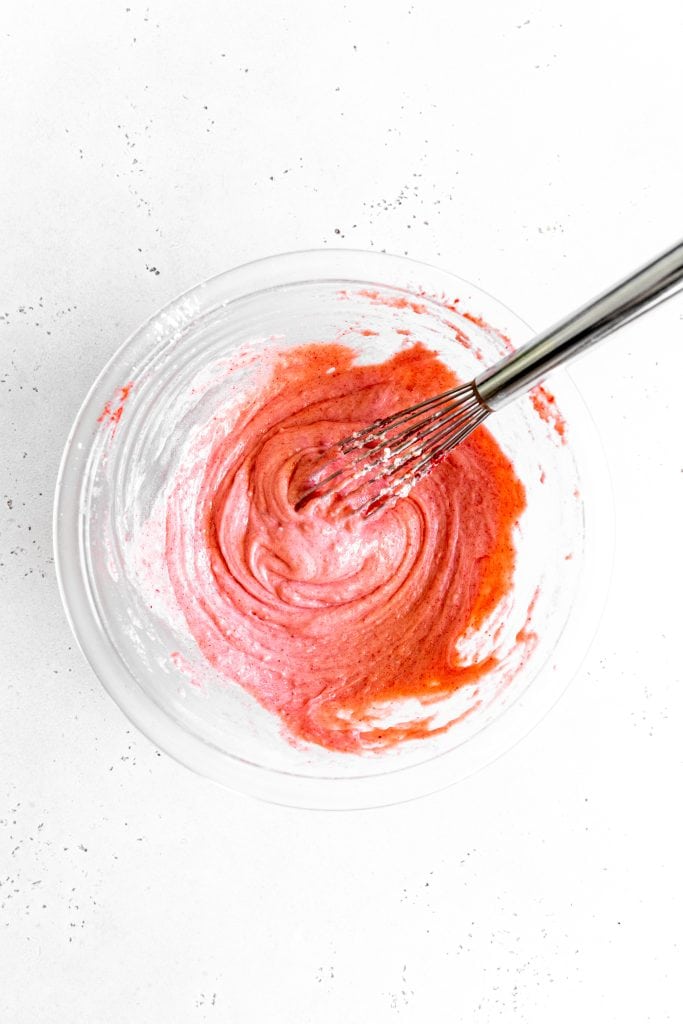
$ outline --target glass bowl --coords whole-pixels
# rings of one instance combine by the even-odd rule
[[[431,266],[380,253],[323,250],[274,256],[226,272],[188,291],[146,322],[114,355],[89,391],[68,438],[57,481],[54,524],[57,573],[63,602],[77,641],[106,689],[131,721],[159,747],[195,771],[239,791],[282,804],[314,808],[357,808],[401,802],[461,780],[508,749],[548,712],[575,673],[589,645],[605,600],[611,562],[613,522],[609,477],[594,423],[566,372],[553,376],[552,391],[527,396],[489,419],[487,425],[513,464],[527,491],[527,507],[519,527],[513,597],[489,626],[508,639],[508,654],[499,672],[480,685],[475,706],[465,687],[455,698],[469,713],[442,734],[379,753],[349,754],[287,741],[278,721],[237,685],[213,677],[161,578],[155,595],[141,583],[140,564],[159,564],[150,530],[188,440],[220,410],[228,388],[243,393],[257,380],[261,355],[302,343],[340,339],[356,349],[359,361],[381,361],[406,343],[406,329],[434,350],[464,380],[532,336],[530,328],[502,304],[464,280]],[[527,658],[514,660],[523,638],[536,637]]]

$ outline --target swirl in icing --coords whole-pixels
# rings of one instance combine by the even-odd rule
[[[216,428],[208,447],[187,450],[169,494],[166,512],[166,564],[176,601],[201,652],[226,681],[239,684],[280,719],[290,740],[312,742],[334,751],[379,750],[445,730],[453,721],[435,723],[431,708],[466,684],[473,684],[492,668],[497,657],[489,637],[477,655],[458,653],[461,639],[473,636],[511,591],[515,558],[513,531],[525,506],[525,492],[510,463],[486,427],[480,427],[406,497],[371,519],[334,516],[324,501],[313,502],[298,513],[294,507],[322,449],[369,422],[455,385],[454,374],[418,341],[381,364],[357,365],[354,349],[338,343],[305,345],[278,354],[269,381],[251,397],[227,431]],[[395,707],[410,709],[402,717],[385,713]]]

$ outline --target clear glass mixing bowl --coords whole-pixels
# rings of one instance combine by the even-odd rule
[[[465,380],[531,336],[530,328],[495,299],[462,279],[427,265],[379,253],[322,250],[275,256],[231,270],[187,292],[145,323],[115,354],[88,393],[68,439],[57,482],[54,525],[57,572],[64,605],[77,640],[102,683],[130,720],[162,749],[192,769],[230,787],[280,804],[316,808],[356,808],[400,802],[461,780],[508,749],[550,709],[577,670],[595,630],[605,597],[611,564],[613,515],[607,470],[594,424],[567,374],[557,374],[551,383],[556,406],[525,398],[489,419],[488,425],[525,485],[528,504],[517,539],[517,568],[512,602],[497,625],[503,630],[537,634],[538,643],[511,680],[503,674],[484,682],[476,708],[444,734],[376,754],[339,754],[314,746],[294,746],[281,735],[280,723],[238,686],[214,678],[179,616],[162,616],[141,588],[127,555],[139,545],[152,509],[175,472],[187,437],[218,410],[226,387],[247,389],[258,367],[252,358],[234,359],[240,353],[342,338],[367,362],[385,358],[406,341],[396,328],[412,330]],[[564,438],[555,427],[555,408],[567,424]],[[201,669],[202,686],[192,685],[194,668]],[[229,377],[216,371],[230,364]]]

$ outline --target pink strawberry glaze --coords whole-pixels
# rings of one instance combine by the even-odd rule
[[[341,752],[380,749],[445,730],[456,719],[437,725],[429,714],[398,723],[382,725],[381,710],[412,697],[427,707],[485,675],[497,661],[493,652],[463,661],[455,650],[459,639],[479,627],[510,591],[514,566],[513,530],[525,505],[524,488],[488,430],[480,428],[397,505],[368,520],[333,517],[324,501],[314,501],[299,513],[293,508],[322,449],[370,421],[453,386],[456,378],[423,344],[415,343],[380,365],[354,365],[354,350],[341,344],[308,345],[281,353],[268,383],[244,409],[226,436],[218,422],[210,452],[188,454],[168,499],[165,555],[172,587],[189,628],[203,654],[225,679],[238,683],[281,720],[289,736]]]

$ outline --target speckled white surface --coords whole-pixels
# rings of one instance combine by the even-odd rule
[[[391,250],[444,265],[477,282],[539,327],[675,239],[681,229],[680,4],[657,2],[635,10],[614,2],[550,5],[519,0],[481,4],[321,2],[89,3],[45,1],[5,7],[0,29],[2,241],[0,247],[0,619],[0,1020],[9,1024],[222,1022],[229,1024],[547,1021],[681,1021],[681,837],[683,686],[680,651],[683,467],[679,414],[683,309],[673,302],[579,365],[574,376],[593,408],[612,465],[617,514],[615,578],[604,619],[579,677],[547,720],[513,752],[465,784],[412,805],[356,814],[309,814],[260,805],[204,782],[162,756],[127,724],[76,651],[59,603],[51,553],[51,501],[60,452],[77,407],[101,365],[138,323],[181,290],[231,265],[276,251],[335,244]]]

